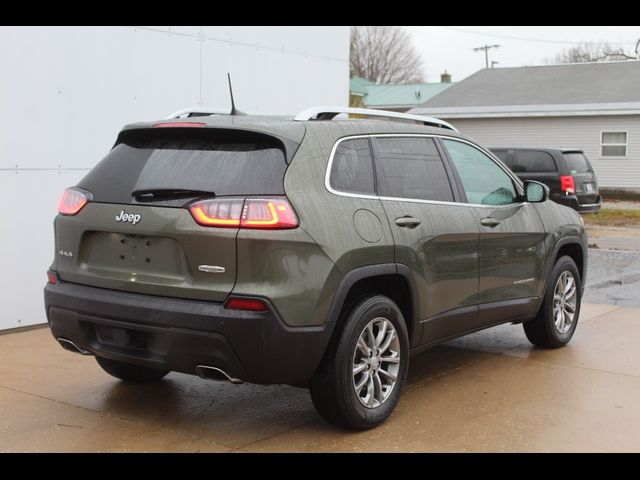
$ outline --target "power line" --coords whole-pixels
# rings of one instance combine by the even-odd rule
[[[469,43],[465,41],[463,43],[447,40],[448,44],[439,40],[441,39],[435,40],[431,37],[432,33],[429,33],[412,29],[411,33],[415,42],[419,43],[440,45],[440,46],[462,50],[467,50],[469,47]],[[543,60],[540,57],[529,54],[531,53],[507,46],[501,46],[502,51],[501,56],[506,53],[510,58],[513,63],[521,63],[524,56],[530,62],[539,63]],[[434,52],[430,52],[429,57],[433,57]]]
[[[441,28],[478,35],[498,38],[532,42],[541,43],[573,45],[586,44],[598,44],[603,42],[588,41],[586,42],[580,41],[575,41],[551,40],[535,38],[518,37],[514,36],[490,33],[480,32],[461,28],[445,26],[438,26]],[[636,42],[616,42],[618,43],[628,45],[632,45]]]
[[[501,46],[497,44],[493,44],[495,45],[486,45],[479,47],[473,48],[473,51],[484,51],[485,55],[485,68],[489,68],[489,64],[488,53],[489,49],[494,48],[498,48]]]

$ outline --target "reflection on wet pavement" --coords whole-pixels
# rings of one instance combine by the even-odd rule
[[[607,250],[590,249],[586,288],[583,302],[588,303],[609,304],[627,307],[640,307],[640,297],[638,293],[640,285],[640,252],[626,252]]]
[[[0,336],[0,452],[33,451],[127,451],[216,452],[239,451],[277,452],[448,451],[640,451],[640,354],[635,341],[640,335],[639,310],[608,305],[584,304],[575,338],[567,348],[548,350],[531,347],[519,325],[504,325],[451,341],[412,358],[408,382],[396,411],[384,425],[366,432],[345,431],[320,419],[306,390],[287,386],[236,385],[206,381],[193,376],[172,373],[156,384],[134,385],[119,382],[101,371],[92,358],[72,354],[61,349],[46,329]]]

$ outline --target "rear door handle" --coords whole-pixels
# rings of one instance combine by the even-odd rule
[[[414,228],[421,224],[421,221],[413,217],[409,216],[403,216],[405,217],[400,217],[395,219],[395,223],[400,227],[410,228]]]
[[[494,227],[500,224],[500,220],[498,220],[492,217],[488,217],[481,219],[480,223],[484,226],[490,227]]]

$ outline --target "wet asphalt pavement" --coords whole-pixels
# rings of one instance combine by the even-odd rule
[[[583,303],[606,304],[627,307],[640,307],[640,251],[621,251],[590,249],[586,288]]]
[[[204,381],[195,376],[172,373],[159,382],[138,385],[119,381],[102,372],[93,358],[70,353],[59,346],[46,328],[0,336],[0,452],[419,452],[640,452],[640,354],[636,340],[640,335],[639,309],[585,303],[582,307],[577,334],[566,348],[546,350],[531,346],[519,325],[503,325],[448,342],[411,359],[408,381],[395,413],[380,427],[360,433],[337,428],[318,417],[307,390],[281,385],[263,386]]]

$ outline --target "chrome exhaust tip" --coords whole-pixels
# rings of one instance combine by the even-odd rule
[[[229,382],[235,384],[240,384],[245,383],[241,380],[231,376],[221,369],[217,367],[202,365],[198,365],[196,368],[196,372],[198,376],[204,379],[211,380]]]
[[[64,349],[72,352],[77,353],[84,355],[93,355],[92,353],[79,347],[73,342],[67,339],[63,338],[59,337],[61,338],[57,338],[57,340]]]

